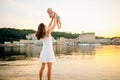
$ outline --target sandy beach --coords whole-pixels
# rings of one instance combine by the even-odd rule
[[[52,80],[120,80],[120,71],[119,69],[120,65],[116,64],[118,61],[119,57],[113,57],[109,56],[107,60],[102,56],[97,57],[93,55],[91,56],[70,56],[58,57],[57,56],[56,61],[53,66]],[[8,61],[1,61],[0,64],[0,80],[39,80],[38,76],[40,65],[41,67],[40,61],[39,63],[38,58],[33,58],[31,59],[26,60]],[[47,67],[46,67],[44,75],[43,80],[47,80],[46,73],[47,75]]]

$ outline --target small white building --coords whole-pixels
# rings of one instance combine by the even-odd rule
[[[17,46],[19,46],[20,42],[18,41],[13,41],[13,45],[14,44]]]
[[[34,42],[38,41],[38,40],[20,40],[20,44],[34,44]],[[40,41],[40,40],[39,41]]]
[[[6,44],[4,45],[11,44],[11,42],[7,42],[5,40],[4,44]]]
[[[29,40],[36,40],[37,39],[35,35],[36,34],[28,34],[27,36],[26,34],[26,39]]]
[[[78,39],[79,42],[82,43],[95,43],[95,33],[91,32],[92,33],[84,33],[80,34],[80,35]]]

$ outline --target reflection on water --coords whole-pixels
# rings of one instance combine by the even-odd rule
[[[120,47],[114,46],[113,45],[111,50],[111,46],[106,46],[105,49],[101,50],[104,46],[98,46],[100,47],[92,46],[80,46],[72,45],[74,46],[62,45],[54,45],[54,48],[55,56],[59,57],[59,58],[64,56],[67,55],[82,55],[80,56],[85,55],[96,55],[100,54],[100,55],[104,54],[104,56],[107,52],[110,56],[111,52],[113,54],[115,52],[115,53],[118,52],[120,51],[118,51],[113,51],[117,49],[119,50],[120,48]],[[42,47],[43,46],[28,45],[24,46],[21,46],[17,47],[19,46],[13,47],[4,46],[6,47],[0,47],[0,59],[3,60],[13,60],[31,58],[35,57],[38,58],[40,54]],[[101,51],[98,50],[100,49]]]
[[[42,46],[38,46],[32,45],[28,44],[30,45],[15,47],[10,47],[6,46],[4,47],[0,47],[0,53],[1,51],[0,58],[4,60],[9,57],[14,56],[14,57],[17,56],[21,56],[25,58],[27,57],[28,58],[35,57],[39,57],[40,52],[42,48]],[[73,55],[73,53],[74,51],[74,54],[79,55],[94,55],[95,53],[95,46],[77,46],[73,45],[75,46],[61,45],[54,45],[54,51],[56,56],[69,55]]]
[[[80,51],[83,55],[86,54],[92,55],[95,54],[95,46],[80,46],[79,49]]]

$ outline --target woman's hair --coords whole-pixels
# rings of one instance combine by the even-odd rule
[[[36,33],[36,36],[38,40],[44,37],[46,33],[45,26],[42,22],[40,25],[39,23],[38,29]]]

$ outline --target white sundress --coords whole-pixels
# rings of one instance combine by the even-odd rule
[[[55,57],[53,47],[52,41],[52,37],[50,35],[49,37],[45,36],[43,39],[43,44],[42,49],[40,55],[39,61],[42,62],[46,63],[47,62],[55,62]]]

